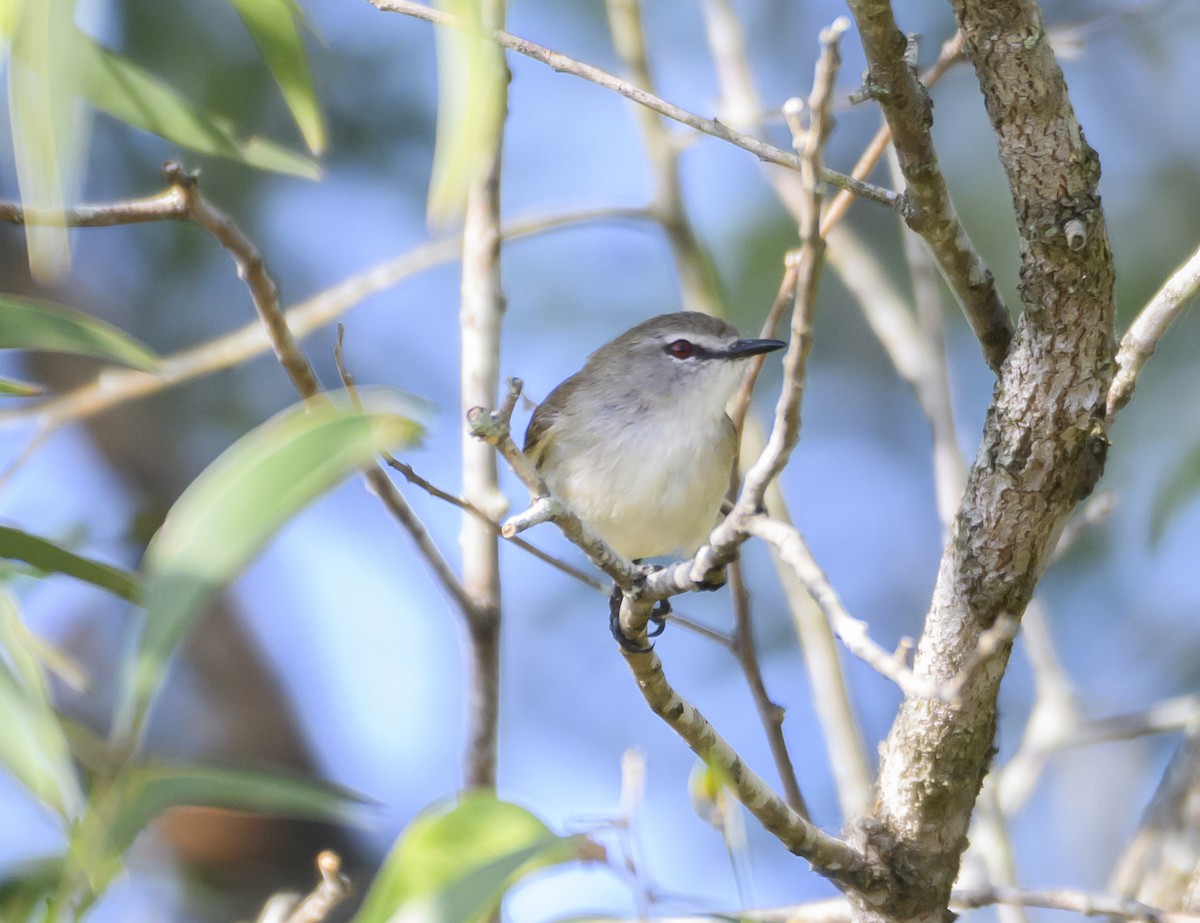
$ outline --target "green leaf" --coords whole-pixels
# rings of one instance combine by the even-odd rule
[[[437,808],[415,819],[394,845],[353,923],[476,923],[496,911],[505,892],[521,878],[538,869],[574,860],[602,858],[599,847],[582,837],[558,837],[537,818],[522,808],[485,793],[470,793],[452,808]]]
[[[19,397],[34,397],[43,394],[45,389],[42,386],[13,379],[0,378],[0,395],[5,395]]]
[[[253,559],[271,536],[293,515],[351,473],[368,464],[377,453],[410,445],[420,436],[421,428],[411,418],[417,406],[399,395],[359,392],[365,400],[364,411],[343,409],[325,397],[290,408],[243,437],[214,461],[184,492],[149,545],[144,560],[144,602],[148,614],[119,726],[125,732],[137,731],[170,656],[215,592],[236,577]]]
[[[86,675],[81,667],[47,641],[30,631],[21,618],[16,603],[9,594],[0,590],[0,649],[6,654],[14,676],[29,696],[36,699],[49,711],[55,712],[44,670],[51,670],[75,690],[86,688]],[[69,743],[70,737],[60,718],[59,723]]]
[[[14,157],[21,200],[26,207],[43,209],[50,219],[25,226],[31,272],[35,279],[45,284],[60,282],[69,267],[69,239],[63,209],[74,188],[82,161],[86,134],[72,98],[76,57],[72,47],[74,0],[26,0],[7,4],[5,20],[11,35],[11,54],[8,71],[8,106]]]
[[[30,861],[5,868],[3,878],[0,882],[0,918],[8,923],[42,923],[47,919],[46,908],[62,879],[64,868],[64,860],[60,855]]]
[[[82,799],[66,739],[49,698],[46,682],[39,665],[28,650],[18,646],[6,649],[16,673],[0,660],[0,713],[4,720],[4,730],[0,737],[0,763],[32,794],[66,820],[76,812]],[[0,617],[12,635],[12,621],[20,619],[8,594],[0,594]]]
[[[125,774],[120,802],[110,832],[110,843],[116,851],[123,852],[152,820],[170,808],[182,806],[203,806],[277,817],[336,822],[344,822],[353,809],[368,802],[363,796],[323,781],[303,777],[281,770],[195,765],[142,764],[131,768]]]
[[[38,299],[12,295],[0,295],[0,348],[19,348],[31,350],[63,352],[86,355],[109,360],[147,371],[156,370],[159,358],[144,345],[111,325],[66,306]]]
[[[481,0],[438,0],[436,5],[445,12],[465,22],[466,28],[440,29],[435,32],[438,72],[438,109],[434,160],[427,209],[430,221],[436,226],[444,225],[462,213],[470,183],[483,161],[495,147],[506,115],[507,71],[502,50],[483,36]]]
[[[15,528],[0,526],[0,557],[21,561],[42,572],[68,575],[106,590],[128,600],[135,600],[139,590],[136,577],[120,569],[73,553],[47,540]]]
[[[325,127],[314,89],[312,75],[301,34],[299,12],[293,0],[230,0],[260,49],[311,152],[319,155],[326,146]]]
[[[1152,545],[1157,545],[1162,539],[1175,516],[1189,505],[1200,491],[1200,443],[1196,443],[1184,456],[1170,475],[1157,489],[1153,503],[1151,516],[1150,539]]]
[[[176,144],[204,154],[236,160],[258,168],[315,179],[321,175],[318,165],[308,158],[261,138],[239,139],[230,121],[222,116],[195,108],[168,86],[131,61],[97,44],[81,33],[77,40],[79,78],[77,92],[95,107],[128,124],[148,131]]]

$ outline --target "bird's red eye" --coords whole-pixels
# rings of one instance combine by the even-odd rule
[[[692,343],[684,339],[680,339],[671,343],[668,348],[671,355],[678,359],[686,359],[692,356],[694,352],[694,348]]]

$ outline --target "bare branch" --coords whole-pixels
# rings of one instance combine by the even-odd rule
[[[429,534],[427,528],[395,486],[382,468],[373,465],[364,472],[369,490],[377,496],[392,515],[409,534],[417,549],[444,590],[455,602],[466,620],[473,617],[475,602],[466,591],[462,583]],[[357,404],[358,400],[355,379],[344,364],[343,351],[344,328],[339,324],[337,342],[335,348],[335,362],[341,381]]]
[[[651,168],[654,190],[654,210],[670,245],[680,281],[684,305],[690,309],[721,316],[728,316],[713,263],[701,244],[685,210],[678,169],[680,147],[657,113],[636,105],[635,112]],[[784,711],[769,698],[762,676],[755,645],[749,592],[738,560],[729,564],[729,580],[735,625],[733,643],[725,639],[741,666],[759,715],[789,806],[808,820],[808,813],[782,730]],[[639,0],[608,0],[606,5],[615,47],[635,84],[653,93],[654,85],[649,67]],[[755,379],[765,356],[752,357],[751,368],[743,378],[738,407],[731,416],[739,432],[750,400]],[[773,308],[772,331],[790,300]],[[738,474],[733,472],[730,497],[736,497]]]
[[[436,486],[416,472],[412,466],[389,455],[384,455],[384,463],[398,472],[410,483],[434,497],[452,505],[486,523],[498,535],[530,554],[593,589],[600,590],[605,588],[591,575],[552,555],[516,535],[504,535],[501,524],[473,505],[450,493]]]
[[[965,60],[962,32],[957,32],[954,36],[943,44],[937,61],[919,78],[926,88],[931,88],[955,65]],[[870,174],[891,143],[892,137],[891,129],[886,121],[868,144],[851,172],[851,176],[865,180]],[[840,190],[830,203],[823,216],[821,233],[824,237],[839,223],[854,201],[854,195]]]
[[[93,227],[104,227],[169,220],[183,220],[188,208],[188,196],[178,183],[168,179],[168,188],[151,196],[113,203],[76,206],[63,211],[32,208],[17,203],[0,202],[0,221],[16,225],[52,225],[84,228]]]
[[[937,698],[953,705],[958,703],[963,689],[973,677],[1015,634],[1018,623],[1015,619],[1002,617],[986,632],[981,634],[974,656],[965,661],[962,670],[948,682],[941,683],[916,675],[907,665],[903,652],[910,645],[902,645],[899,653],[889,653],[870,638],[866,623],[851,616],[845,609],[832,585],[813,557],[799,530],[793,526],[760,514],[746,520],[746,531],[773,546],[829,620],[835,633],[850,652],[882,675],[890,679],[909,696]]]
[[[873,797],[871,773],[865,745],[846,684],[837,645],[828,621],[772,548],[772,558],[786,598],[813,691],[812,700],[828,748],[843,817],[860,816],[868,811]],[[706,0],[704,7],[708,36],[723,96],[721,106],[724,118],[738,128],[759,134],[762,107],[749,64],[741,23],[728,0]],[[749,460],[759,455],[766,441],[756,423],[744,419],[762,361],[752,359],[729,413],[742,436],[742,457]],[[789,253],[785,260],[785,273],[778,292],[759,336],[773,339],[783,316],[794,301],[797,276],[796,253]],[[805,194],[800,174],[767,169],[766,177],[799,225]],[[785,499],[776,481],[767,489],[767,507],[776,518],[790,522]],[[830,246],[826,259],[837,259],[837,246]],[[752,438],[757,442],[752,449],[746,441]]]
[[[649,163],[653,189],[652,210],[668,241],[678,273],[683,304],[687,309],[720,316],[727,316],[720,294],[720,282],[711,259],[702,246],[685,211],[678,169],[680,146],[657,113],[643,106],[635,106],[634,110]],[[607,0],[606,7],[615,48],[629,74],[632,83],[653,94],[655,89],[649,65],[639,0]]]
[[[732,129],[718,121],[696,115],[599,69],[500,30],[485,33],[498,45],[545,64],[555,71],[573,75],[615,92],[637,103],[696,130],[733,144],[755,155],[761,160],[795,170],[800,170],[800,159],[795,155]],[[898,194],[824,168],[821,173],[822,181],[851,192],[857,196],[893,208],[903,207],[903,199]],[[420,3],[409,0],[368,0],[378,9],[402,14],[452,28],[465,28],[462,20]]]
[[[229,217],[206,201],[199,193],[195,174],[187,174],[177,163],[169,162],[163,168],[164,178],[180,190],[186,201],[185,217],[210,233],[232,256],[236,264],[239,277],[245,282],[278,361],[301,396],[308,399],[321,391],[320,386],[312,369],[289,328],[279,302],[278,289],[265,267],[262,255],[254,244]]]
[[[988,365],[997,372],[1007,353],[1013,334],[1012,320],[998,292],[992,275],[974,248],[953,207],[931,137],[932,109],[926,87],[921,83],[905,55],[906,41],[895,21],[889,0],[849,0],[848,5],[857,22],[869,68],[864,95],[877,100],[891,129],[892,139],[907,186],[904,195],[913,208],[904,215],[909,227],[925,239],[937,263],[981,343]]]
[[[959,443],[954,417],[945,351],[942,296],[938,269],[924,241],[907,227],[901,227],[901,234],[917,316],[915,349],[904,364],[914,372],[909,382],[930,425],[932,441],[935,491],[939,518],[947,535],[965,484],[967,465]],[[906,187],[895,152],[892,148],[889,164],[898,189]],[[874,313],[879,309],[864,302],[864,313]],[[890,353],[901,345],[884,344]]]
[[[1008,904],[1068,911],[1090,916],[1110,916],[1131,920],[1143,920],[1149,923],[1200,923],[1200,914],[1168,913],[1136,901],[1115,896],[1063,889],[1026,890],[1011,888],[990,887],[966,891],[954,891],[951,900],[952,904],[963,909],[970,909],[999,904]]]
[[[1156,790],[1144,812],[1137,831],[1126,846],[1114,869],[1109,886],[1116,893],[1174,911],[1200,912],[1200,896],[1197,892],[1197,870],[1200,865],[1200,728],[1193,724],[1170,761]]]
[[[810,203],[801,216],[801,245],[795,257],[796,283],[791,324],[791,340],[783,361],[783,383],[776,406],[774,424],[764,450],[745,475],[742,491],[729,516],[711,533],[710,544],[702,547],[693,558],[647,576],[643,592],[655,600],[720,583],[724,570],[748,535],[745,523],[763,507],[766,490],[784,468],[799,437],[801,404],[806,378],[808,353],[812,342],[811,326],[819,275],[823,263],[824,243],[819,235],[818,220],[821,197],[818,181],[821,153],[830,125],[827,116],[834,76],[839,62],[837,42],[843,30],[836,26],[822,32],[822,55],[818,62],[812,99],[809,108],[811,123],[800,139],[804,165],[801,174]],[[627,637],[636,638],[646,629],[641,617],[649,609],[623,607],[622,619],[628,611],[638,613],[634,622],[621,625]]]
[[[1007,819],[1000,807],[995,785],[989,779],[984,782],[971,827],[971,847],[965,857],[964,865],[959,874],[958,885],[960,890],[972,890],[976,887],[994,887],[1015,888],[1019,885],[1013,846]],[[1030,923],[1023,905],[1001,904],[996,907],[996,915],[999,923]],[[973,867],[979,872],[972,876]]]
[[[750,597],[739,560],[729,566],[729,584],[734,616],[734,628],[732,649],[746,678],[760,721],[764,728],[774,763],[789,807],[806,820],[811,819],[783,733],[785,710],[771,699],[767,691],[759,662],[750,609]]]
[[[1076,505],[1089,494],[1102,471],[1105,457],[1104,411],[1113,349],[1113,272],[1104,219],[1097,196],[1099,161],[1084,140],[1035,3],[1025,0],[998,5],[982,0],[951,0],[979,81],[1012,195],[1021,240],[1023,316],[1006,361],[943,558],[913,668],[916,674],[947,682],[975,655],[980,637],[1002,615],[1023,613],[1053,552],[1055,540]],[[856,906],[863,921],[923,921],[943,912],[965,847],[970,816],[993,753],[997,696],[1010,645],[1005,644],[963,688],[958,709],[936,698],[906,697],[881,753],[878,807],[863,836],[886,851],[915,886],[886,906]],[[1072,247],[1063,226],[1069,218],[1079,218],[1085,230],[1082,247]],[[894,55],[901,51],[893,41],[882,50]]]
[[[271,349],[271,340],[257,320],[237,330],[164,358],[153,374],[133,369],[104,368],[93,380],[60,395],[21,403],[15,408],[0,410],[0,426],[34,417],[44,429],[52,430],[69,422],[81,420],[121,404],[233,366]],[[361,302],[411,276],[461,256],[461,238],[455,237],[426,243],[346,279],[283,312],[288,329],[299,339],[325,326]],[[502,231],[505,240],[513,240],[588,221],[607,220],[649,220],[651,216],[642,208],[604,208],[528,218],[513,222]],[[68,225],[75,219],[92,218],[98,227],[122,222],[116,220],[131,204],[119,202],[73,210],[67,214]],[[1,205],[8,214],[21,214],[15,206]],[[154,219],[165,218],[180,220],[181,214],[163,214]]]
[[[716,770],[751,814],[790,851],[812,863],[814,870],[840,885],[852,888],[865,895],[878,894],[885,886],[887,877],[883,870],[867,862],[859,852],[843,841],[823,832],[806,821],[769,788],[744,762],[695,707],[683,700],[665,678],[661,662],[652,648],[637,652],[625,651],[626,660],[637,681],[637,686],[654,712],[682,737],[691,749]]]
[[[1145,363],[1153,354],[1166,331],[1200,289],[1200,247],[1172,274],[1150,301],[1139,313],[1122,339],[1116,358],[1118,369],[1109,391],[1107,402],[1107,413],[1110,420],[1126,405],[1132,396],[1138,375]]]
[[[507,108],[507,79],[498,91],[501,114],[494,134],[481,149],[471,152],[478,161],[472,166],[466,192],[459,320],[461,349],[461,406],[464,416],[469,408],[480,405],[495,406],[499,384],[500,340],[505,301],[501,278],[501,171],[504,121]],[[466,787],[495,789],[498,745],[501,597],[498,538],[493,531],[469,515],[463,515],[460,534],[464,589],[475,602],[468,624],[470,671]],[[509,505],[499,487],[496,453],[475,439],[465,425],[461,436],[463,499],[498,517]],[[479,26],[490,31],[504,25],[505,0],[481,0]],[[496,71],[507,76],[502,52],[487,44],[473,31],[471,41],[479,45],[477,53],[496,58]]]

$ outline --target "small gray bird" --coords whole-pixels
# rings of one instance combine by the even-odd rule
[[[690,554],[704,542],[715,524],[730,480],[738,440],[725,408],[739,382],[744,359],[787,346],[776,339],[741,339],[735,327],[724,320],[691,311],[658,316],[639,324],[592,353],[582,369],[558,385],[535,410],[526,433],[524,451],[536,465],[548,487],[616,551],[634,560],[680,552]]]

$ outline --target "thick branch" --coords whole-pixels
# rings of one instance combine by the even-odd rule
[[[1022,299],[1026,308],[1002,374],[945,554],[914,666],[915,673],[946,681],[974,654],[980,637],[1002,613],[1022,614],[1073,507],[1090,492],[1102,470],[1106,446],[1103,421],[1113,345],[1113,274],[1106,229],[1096,193],[1099,161],[1085,143],[1033,0],[995,4],[987,0],[955,0],[954,5],[980,83],[1012,191],[1022,243]],[[864,837],[886,853],[903,885],[885,908],[858,907],[862,919],[942,920],[965,843],[970,814],[993,752],[997,693],[1009,650],[1006,646],[965,684],[958,710],[936,699],[907,697],[882,752],[877,813]]]
[[[983,347],[985,358],[992,369],[998,371],[1007,353],[1013,332],[1012,323],[991,273],[974,248],[954,210],[931,137],[932,106],[928,93],[906,56],[906,39],[896,24],[890,0],[849,0],[849,6],[856,19],[869,66],[866,94],[878,100],[891,130],[893,144],[908,187],[904,193],[911,207],[904,216],[910,228],[924,238]]]

